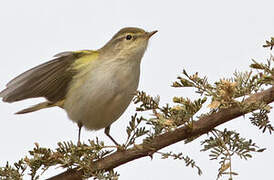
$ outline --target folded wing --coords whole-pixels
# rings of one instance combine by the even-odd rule
[[[64,99],[70,82],[71,82],[72,78],[77,72],[71,68],[70,68],[72,64],[87,53],[86,51],[79,51],[75,52],[70,52],[62,53],[58,54],[56,58],[50,61],[33,68],[23,73],[12,80],[7,84],[5,89],[0,93],[0,97],[2,97],[4,102],[13,102],[22,100],[30,98],[40,97],[44,97],[51,102],[56,102]]]

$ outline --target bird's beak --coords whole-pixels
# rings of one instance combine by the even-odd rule
[[[155,31],[149,32],[147,33],[148,39],[156,33],[158,32],[156,29]]]

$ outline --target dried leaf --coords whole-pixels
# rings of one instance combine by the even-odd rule
[[[220,173],[222,173],[229,168],[230,168],[231,165],[230,162],[229,163],[223,164],[219,170]]]
[[[213,102],[212,100],[212,103],[208,105],[208,108],[215,109],[219,107],[221,103],[218,101],[214,100]]]

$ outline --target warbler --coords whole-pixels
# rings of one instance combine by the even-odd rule
[[[138,86],[140,74],[140,66],[141,60],[147,48],[150,37],[158,31],[147,32],[140,28],[132,27],[126,27],[117,32],[103,47],[97,50],[91,50],[69,51],[56,54],[53,59],[43,64],[37,66],[25,72],[11,80],[6,86],[4,90],[0,92],[0,96],[4,102],[10,103],[23,100],[30,98],[45,97],[46,101],[20,111],[15,114],[21,114],[28,113],[43,109],[57,106],[63,109],[67,112],[69,118],[77,124],[79,128],[78,135],[78,145],[80,141],[81,128],[84,127],[89,130],[97,130],[105,128],[105,134],[117,145],[119,144],[114,140],[110,134],[110,125],[119,118],[126,109],[130,103]]]

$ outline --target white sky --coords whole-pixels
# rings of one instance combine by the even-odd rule
[[[247,70],[252,58],[264,62],[270,54],[269,50],[262,48],[262,44],[273,35],[274,23],[274,16],[273,12],[274,2],[270,0],[253,1],[247,0],[238,1],[234,0],[227,1],[217,0],[197,1],[199,0],[187,1],[180,0],[158,1],[140,0],[136,1],[122,0],[109,1],[105,0],[95,1],[89,0],[49,0],[45,1],[29,0],[10,0],[1,2],[0,7],[0,46],[1,50],[0,71],[0,89],[4,88],[5,84],[14,77],[32,67],[47,61],[56,53],[67,50],[96,49],[100,47],[110,39],[120,28],[128,26],[137,26],[149,31],[156,29],[160,31],[151,40],[150,45],[142,61],[142,70],[139,90],[143,90],[153,95],[161,95],[161,103],[171,102],[173,95],[188,97],[194,97],[193,89],[176,89],[169,87],[184,68],[193,73],[198,71],[202,75],[207,75],[211,82],[222,77],[228,77],[236,70]],[[7,161],[14,162],[26,155],[28,150],[33,148],[34,142],[38,142],[41,146],[54,148],[59,141],[77,141],[77,126],[69,121],[64,111],[57,108],[49,109],[25,115],[13,115],[13,113],[37,102],[37,100],[29,100],[12,104],[0,102],[1,121],[0,126],[0,134],[2,147],[0,149],[0,165],[4,166]],[[197,164],[202,168],[204,174],[200,177],[196,174],[196,170],[186,167],[182,161],[174,160],[162,160],[156,155],[152,161],[147,157],[129,163],[115,169],[120,173],[120,180],[135,179],[191,179],[196,180],[216,178],[218,166],[217,162],[209,161],[208,153],[201,153],[199,144],[203,137],[190,144],[178,143],[162,150],[162,152],[172,151],[186,154],[195,159]],[[255,158],[248,161],[233,160],[232,168],[240,174],[237,179],[270,179],[273,175],[273,155],[274,151],[273,138],[269,135],[260,133],[257,129],[250,125],[247,116],[221,126],[239,131],[243,137],[252,138],[257,144],[267,148],[267,152],[255,154]],[[111,134],[121,143],[126,137],[126,126],[130,117],[135,112],[132,104],[121,118],[112,125]],[[82,132],[82,141],[97,136],[109,143],[102,130],[95,132],[83,131]],[[44,175],[42,179],[55,175],[62,171],[53,169]]]

